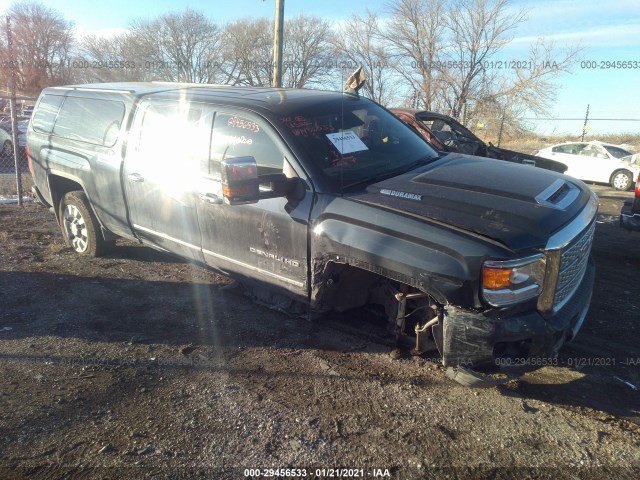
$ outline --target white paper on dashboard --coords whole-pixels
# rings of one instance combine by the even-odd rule
[[[356,134],[350,131],[346,131],[342,132],[325,134],[327,137],[342,155],[359,151],[368,150],[367,146],[364,144]]]

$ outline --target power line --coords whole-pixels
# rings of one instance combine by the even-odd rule
[[[536,117],[534,118],[522,118],[522,120],[527,120],[534,121],[538,120],[551,121],[583,121],[585,118],[569,118],[547,117]],[[591,118],[590,116],[589,121],[640,121],[640,118]]]

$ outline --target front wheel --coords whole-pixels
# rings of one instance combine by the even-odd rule
[[[102,236],[100,232],[100,225],[90,207],[85,193],[81,191],[73,191],[65,194],[60,204],[60,225],[65,240],[65,244],[70,247],[79,254],[96,257],[101,256],[107,249],[107,243]]]
[[[619,170],[614,172],[610,180],[610,184],[615,190],[625,191],[629,189],[633,181],[632,174],[625,170]]]

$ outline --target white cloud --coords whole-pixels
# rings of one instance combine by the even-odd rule
[[[602,26],[592,28],[574,29],[570,31],[559,32],[551,34],[522,36],[514,38],[511,42],[513,46],[529,45],[542,36],[545,39],[554,41],[556,44],[573,43],[581,43],[583,46],[596,48],[607,47],[623,47],[640,46],[640,37],[637,32],[640,32],[640,22],[635,24],[614,25]]]
[[[524,2],[524,6],[527,11],[527,21],[520,25],[514,33],[514,43],[529,43],[534,39],[541,37],[551,39],[557,42],[573,42],[580,41],[585,45],[593,47],[620,46],[640,45],[640,3],[636,0],[610,0],[606,2],[588,2],[577,0],[543,0],[535,3]]]

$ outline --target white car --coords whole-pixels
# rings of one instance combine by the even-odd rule
[[[595,141],[588,142],[568,142],[545,148],[534,153],[537,156],[558,161],[564,164],[568,167],[565,173],[581,180],[604,183],[608,183],[617,190],[627,191],[637,179],[640,172],[639,155],[635,155],[622,147]]]
[[[8,157],[13,155],[13,146],[11,134],[5,131],[4,129],[0,128],[0,157]]]

